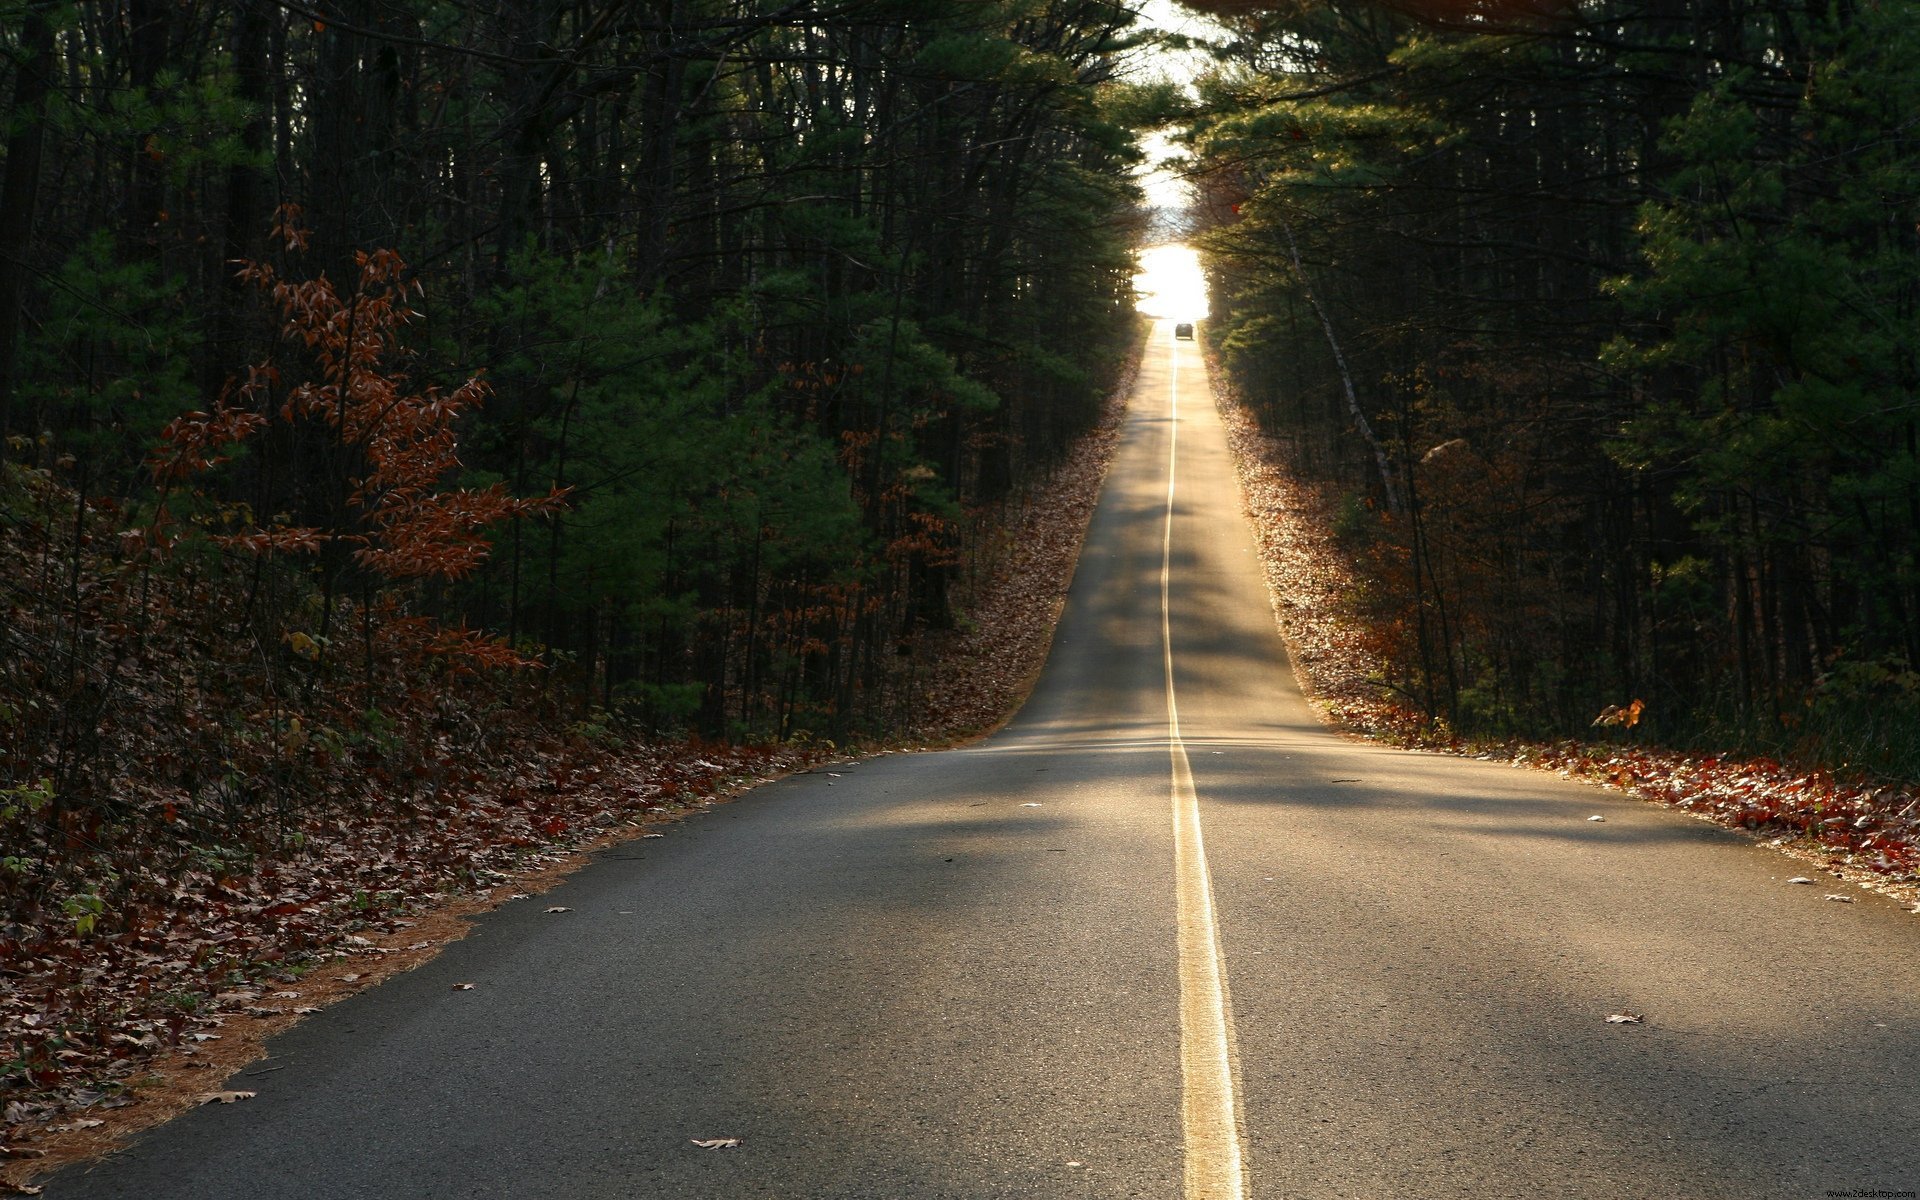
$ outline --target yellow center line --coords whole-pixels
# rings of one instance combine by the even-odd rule
[[[1168,487],[1160,579],[1161,619],[1171,767],[1171,797],[1175,854],[1182,1042],[1183,1118],[1185,1152],[1184,1195],[1188,1200],[1244,1200],[1247,1194],[1236,1083],[1236,1061],[1230,1002],[1191,767],[1179,725],[1171,638],[1170,587],[1178,424],[1178,347],[1174,346],[1170,359]]]

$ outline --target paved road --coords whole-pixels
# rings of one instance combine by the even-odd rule
[[[1047,671],[1021,717],[999,736],[964,751],[884,758],[773,784],[655,840],[620,847],[549,895],[571,914],[507,905],[430,965],[335,1007],[276,1040],[255,1101],[193,1111],[108,1162],[55,1176],[48,1197],[234,1198],[1037,1197],[1803,1197],[1920,1188],[1920,921],[1874,896],[1827,903],[1828,887],[1786,886],[1796,864],[1709,826],[1524,770],[1355,745],[1321,730],[1296,692],[1276,639],[1198,354],[1160,324]],[[691,1138],[740,1137],[738,1150],[702,1150]],[[1645,1014],[1640,1026],[1606,1023],[1619,1010]]]

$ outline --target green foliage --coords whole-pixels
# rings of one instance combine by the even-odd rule
[[[1363,496],[1348,494],[1342,498],[1332,526],[1332,531],[1338,544],[1350,552],[1361,552],[1374,545],[1382,533],[1378,514]]]
[[[243,164],[265,167],[260,151],[246,147],[241,130],[259,109],[235,96],[232,74],[223,63],[197,74],[171,64],[159,68],[148,85],[137,89],[123,85],[113,90],[110,103],[90,103],[88,93],[57,90],[48,116],[58,133],[71,137],[128,141],[140,158],[177,184],[188,184],[205,170]],[[83,36],[84,15],[74,11],[78,6],[54,5],[51,20],[56,36]],[[12,29],[18,25],[0,10],[0,27]]]
[[[1858,647],[1870,655],[1914,651],[1908,610],[1919,583],[1912,507],[1920,486],[1910,401],[1920,337],[1909,314],[1920,271],[1906,199],[1920,192],[1920,144],[1901,105],[1917,94],[1912,24],[1869,9],[1849,23],[1826,26],[1805,101],[1787,114],[1757,114],[1744,98],[1752,81],[1737,72],[1714,84],[1668,127],[1665,144],[1677,164],[1665,196],[1643,207],[1639,226],[1646,267],[1613,285],[1631,311],[1657,321],[1660,335],[1618,338],[1607,350],[1607,363],[1623,373],[1687,381],[1681,388],[1649,389],[1649,404],[1626,421],[1614,454],[1629,469],[1664,472],[1696,531],[1727,554],[1773,563],[1790,578],[1829,571],[1845,590],[1818,601],[1833,618],[1815,640]],[[1836,713],[1868,710],[1823,702],[1823,723],[1839,736]],[[1817,569],[1804,558],[1815,546],[1825,565]]]
[[[391,756],[402,748],[402,740],[397,723],[379,708],[367,708],[361,715],[361,728],[347,734],[343,741],[352,745],[366,745],[382,756]]]
[[[0,787],[0,832],[4,832],[21,819],[38,813],[54,800],[51,778],[42,778],[36,782]],[[0,871],[16,875],[26,874],[35,868],[38,861],[34,856],[9,853],[0,856]]]
[[[1116,81],[1103,86],[1098,92],[1099,114],[1105,120],[1129,130],[1147,130],[1173,124],[1190,113],[1192,106],[1184,87],[1170,79],[1152,82]]]
[[[1875,661],[1843,659],[1830,665],[1819,678],[1807,698],[1804,721],[1798,732],[1803,742],[1817,747],[1824,757],[1842,767],[1882,777],[1904,779],[1920,778],[1920,675],[1902,658],[1891,657]]]
[[[744,308],[688,324],[604,274],[551,255],[518,260],[514,281],[480,309],[515,338],[515,351],[499,360],[495,383],[524,415],[526,433],[515,441],[527,476],[574,490],[572,510],[557,522],[551,538],[529,539],[521,568],[546,590],[551,640],[564,644],[563,630],[606,610],[648,634],[651,649],[635,649],[636,662],[695,639],[704,604],[724,593],[740,568],[771,579],[804,575],[821,582],[853,580],[865,540],[849,481],[821,437],[783,416],[771,403],[772,381],[756,383],[756,364],[731,350],[747,333]],[[687,697],[697,689],[657,678],[623,690],[655,720],[674,725],[687,717]]]
[[[683,731],[692,724],[699,710],[704,689],[700,684],[691,682],[671,683],[651,683],[634,681],[620,685],[615,692],[616,704],[631,710],[650,715],[657,724],[670,730]]]
[[[1920,28],[1887,5],[1813,11],[1766,3],[1737,14],[1690,2],[1647,24],[1621,23],[1628,6],[1603,0],[1546,23],[1489,13],[1471,32],[1400,11],[1273,6],[1227,16],[1232,63],[1204,81],[1187,136],[1199,176],[1216,310],[1210,323],[1233,376],[1308,475],[1347,495],[1370,483],[1356,405],[1376,430],[1407,500],[1367,541],[1394,684],[1455,725],[1577,735],[1603,705],[1644,694],[1664,737],[1728,736],[1771,749],[1791,730],[1795,753],[1857,763],[1868,706],[1807,702],[1834,661],[1920,663],[1920,448],[1912,402],[1920,359],[1920,235],[1911,214],[1919,190]]]
[[[70,896],[62,902],[62,911],[73,920],[75,933],[83,937],[91,933],[99,919],[107,913],[107,904],[101,896],[93,891]]]
[[[664,44],[600,4],[464,11],[404,5],[365,28],[267,23],[249,6],[127,14],[64,5],[53,12],[54,86],[37,129],[48,137],[39,223],[23,251],[32,334],[5,418],[13,429],[51,430],[44,464],[66,463],[124,503],[110,523],[176,538],[170,572],[242,585],[267,651],[261,686],[338,700],[337,711],[303,714],[304,754],[381,759],[400,751],[356,714],[387,711],[402,743],[418,731],[379,675],[398,638],[441,673],[432,620],[499,630],[551,666],[551,693],[664,727],[777,734],[798,715],[836,734],[896,715],[894,640],[954,620],[947,585],[997,504],[1050,462],[1095,415],[1128,332],[1132,129],[1181,103],[1170,87],[1122,83],[1121,68],[1144,41],[1130,10],[1101,0],[882,1],[794,17],[762,6],[679,25]],[[505,497],[565,486],[571,509],[551,525],[520,514],[489,549],[473,540],[457,560],[394,553],[383,497],[441,494],[443,524],[464,530],[496,483]],[[464,460],[434,480],[390,480],[389,417],[350,402],[390,384],[410,439],[457,436]],[[317,277],[353,291],[367,247],[383,247],[374,307],[332,312]],[[259,242],[274,196],[298,201],[306,231],[267,250]],[[144,493],[143,463],[163,426],[176,467],[163,503]],[[236,256],[255,280],[299,281],[269,304],[233,285]],[[420,409],[439,381],[461,400],[456,428]],[[282,794],[286,779],[227,788],[235,811]],[[259,755],[288,732],[230,734]],[[101,537],[109,521],[79,513],[79,537]],[[509,52],[513,69],[468,52],[475,43]],[[390,20],[424,35],[397,54]],[[275,108],[274,88],[298,80],[294,109]],[[341,425],[308,383],[345,399]],[[17,47],[19,26],[0,19],[0,44]],[[349,329],[371,353],[346,362]],[[464,645],[505,653],[476,628]]]
[[[851,347],[852,361],[862,365],[857,387],[875,403],[890,400],[902,404],[908,414],[924,417],[951,404],[975,411],[992,410],[1000,400],[989,388],[959,372],[954,357],[934,344],[915,321],[877,318],[858,330]]]
[[[610,3],[359,6],[361,20],[291,20],[263,5],[0,3],[0,127],[45,153],[8,156],[0,289],[20,323],[0,322],[0,422],[6,434],[0,576],[12,589],[0,628],[0,744],[7,780],[46,779],[0,796],[0,920],[26,961],[51,965],[35,1005],[56,1013],[0,1071],[35,1088],[65,1087],[112,1056],[63,1056],[68,1042],[125,1049],[266,964],[246,961],[268,945],[308,953],[422,888],[491,880],[531,816],[541,838],[567,827],[529,773],[655,731],[832,745],[893,723],[920,725],[925,646],[951,625],[975,546],[999,538],[999,507],[1049,465],[1097,413],[1129,334],[1130,126],[1176,101],[1115,84],[1135,40],[1130,10],[1109,0],[865,0],[850,6],[678,3],[668,24]],[[218,934],[154,983],[112,946],[165,928],[184,903]],[[511,500],[552,487],[571,489],[557,518]],[[343,893],[336,878],[370,846],[381,870]],[[27,40],[50,46],[45,98],[23,64]],[[267,242],[268,209],[285,200],[306,214]]]
[[[190,376],[195,331],[181,301],[181,279],[164,277],[152,262],[124,260],[114,235],[101,230],[88,237],[58,271],[39,314],[36,332],[27,342],[24,397],[43,427],[55,431],[61,449],[86,461],[116,465],[138,462],[168,419],[190,406],[197,394]]]
[[[12,821],[24,813],[36,813],[52,801],[54,796],[50,779],[43,778],[35,782],[0,788],[0,822]]]

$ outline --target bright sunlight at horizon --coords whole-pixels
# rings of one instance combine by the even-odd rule
[[[1157,240],[1180,237],[1190,231],[1191,189],[1169,160],[1178,158],[1178,148],[1163,129],[1143,138],[1148,161],[1139,173],[1150,215],[1149,237],[1157,242],[1139,250],[1140,272],[1134,276],[1137,310],[1146,316],[1175,321],[1201,320],[1209,315],[1206,285],[1197,251],[1183,242]],[[1213,31],[1210,22],[1168,0],[1148,0],[1141,11],[1149,24],[1177,33],[1205,35]],[[1157,51],[1148,69],[1159,78],[1176,82],[1190,92],[1192,80],[1201,69],[1205,56],[1193,50],[1171,52]]]
[[[1139,254],[1141,271],[1134,276],[1138,311],[1150,317],[1178,320],[1198,320],[1210,315],[1204,276],[1197,251],[1184,244],[1164,244],[1143,248]]]

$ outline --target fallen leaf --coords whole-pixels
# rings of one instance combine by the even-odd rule
[[[701,1139],[690,1139],[694,1145],[708,1149],[738,1148],[740,1144],[740,1139],[736,1137],[725,1137],[723,1138]]]
[[[1638,1024],[1643,1022],[1642,1015],[1624,1011],[1609,1014],[1606,1019],[1607,1023],[1614,1024]]]
[[[338,981],[350,983],[358,981],[361,977],[360,973],[341,975]]]
[[[202,1105],[214,1103],[229,1104],[253,1098],[258,1094],[254,1091],[221,1091],[203,1095],[198,1103]]]
[[[1636,699],[1626,706],[1608,705],[1592,723],[1593,726],[1621,726],[1627,728],[1635,727],[1646,707],[1643,700]]]
[[[27,1196],[37,1196],[42,1194],[42,1187],[4,1180],[0,1180],[0,1190],[7,1194]]]
[[[71,1036],[47,1057],[45,1095],[72,1094],[77,1085],[116,1086],[170,1039],[202,1058],[223,1057],[217,1048],[185,1038],[187,1029],[220,1029],[197,1020],[169,1028],[175,1014],[162,997],[198,994],[239,1028],[265,1029],[264,1004],[310,1016],[319,1005],[272,993],[339,981],[339,976],[311,975],[302,987],[279,975],[242,985],[223,968],[232,950],[264,965],[305,958],[329,969],[374,952],[408,923],[392,914],[435,904],[455,892],[500,904],[522,871],[551,861],[539,840],[550,824],[583,841],[585,831],[612,834],[637,815],[643,820],[708,808],[705,793],[820,767],[835,784],[844,781],[817,749],[729,749],[664,747],[602,755],[563,745],[528,721],[504,740],[466,749],[452,743],[428,747],[433,776],[424,788],[405,782],[396,796],[384,771],[313,771],[316,789],[302,792],[303,813],[316,819],[299,853],[237,868],[171,873],[128,862],[124,922],[120,896],[108,896],[116,948],[104,956],[68,922],[52,921],[22,945],[45,1013],[23,1011],[17,996],[0,996],[0,1046],[30,1028],[35,1045]],[[920,749],[1011,705],[1005,694],[1038,668],[1047,639],[1027,637],[1048,627],[1072,570],[1078,535],[1097,493],[1102,457],[1118,438],[1110,429],[1102,454],[1074,452],[1071,484],[1029,504],[1003,558],[990,552],[981,567],[982,596],[1005,595],[956,664],[930,673],[936,690]],[[247,720],[279,733],[280,754],[325,719],[325,709],[274,702]],[[154,833],[190,837],[202,814],[145,788],[140,800],[156,799]],[[0,1086],[0,1130],[17,1110],[40,1122],[73,1118],[40,1104],[16,1106],[12,1090]],[[432,718],[410,693],[396,736],[432,736]],[[167,678],[169,663],[143,653],[129,668],[151,683]],[[0,579],[15,576],[19,548],[10,528],[0,539]],[[202,687],[185,688],[196,706],[180,732],[198,737]],[[140,750],[160,761],[177,757],[186,748],[163,743]],[[145,719],[115,736],[174,732]],[[348,992],[375,977],[349,965]],[[182,1059],[180,1067],[211,1076],[218,1065]],[[95,1092],[95,1111],[122,1100]],[[190,631],[181,623],[174,641],[186,648]],[[120,619],[89,608],[88,621]],[[156,632],[169,609],[156,604]],[[643,825],[657,840],[672,835]]]

